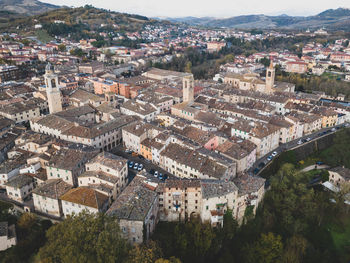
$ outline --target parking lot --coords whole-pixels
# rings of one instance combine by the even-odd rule
[[[127,153],[125,148],[123,146],[120,145],[109,151],[114,154],[122,157],[134,163],[142,164],[143,166],[143,170],[146,170],[149,174],[152,170],[154,171],[158,171],[158,174],[161,173],[164,175],[167,175],[168,178],[177,178],[171,174],[158,166],[154,164],[150,161],[145,159],[141,156],[141,157],[137,156],[133,156],[131,153]],[[138,171],[133,168],[129,168],[129,164],[128,163],[129,177],[129,182],[133,179]],[[153,178],[156,179],[156,177]]]

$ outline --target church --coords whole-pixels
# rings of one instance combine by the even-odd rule
[[[49,63],[48,63],[46,67],[44,78],[45,78],[46,91],[49,109],[50,114],[51,114],[62,111],[62,100],[61,93],[59,88],[58,77],[54,70],[54,66]]]
[[[280,82],[275,81],[275,70],[272,61],[270,65],[266,70],[266,76],[265,81],[261,79],[259,74],[255,73],[238,74],[234,73],[227,73],[224,78],[224,83],[231,85],[236,88],[243,90],[250,90],[267,94],[271,94],[277,91],[280,92],[294,92],[296,86],[292,83]]]

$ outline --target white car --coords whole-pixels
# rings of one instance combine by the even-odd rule
[[[303,143],[300,139],[297,143],[299,145],[301,145]]]
[[[155,171],[154,176],[154,177],[158,177],[158,171]]]
[[[278,154],[275,150],[271,155],[274,157]]]

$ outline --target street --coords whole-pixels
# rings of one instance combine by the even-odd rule
[[[256,161],[253,166],[249,169],[248,168],[248,173],[251,175],[259,175],[269,164],[273,162],[273,160],[274,159],[280,154],[285,151],[292,150],[302,146],[315,140],[336,132],[340,130],[340,128],[344,127],[345,124],[341,124],[336,126],[324,128],[315,132],[311,134],[306,135],[302,137],[281,145],[275,149],[258,159]],[[267,160],[267,157],[271,156],[271,155],[275,150],[278,154],[270,161]],[[300,144],[297,143],[300,141],[304,142]],[[307,138],[310,138],[310,140],[306,141]],[[344,128],[349,128],[350,126],[348,126]],[[336,129],[333,132],[332,129]],[[263,162],[263,167],[261,167]]]

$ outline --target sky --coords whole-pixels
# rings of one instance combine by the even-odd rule
[[[59,5],[74,6],[74,7],[83,6],[86,4],[90,4],[96,7],[108,9],[115,11],[143,15],[150,17],[181,17],[190,16],[201,17],[208,16],[221,18],[242,15],[255,14],[278,15],[282,14],[304,16],[317,14],[327,9],[335,9],[339,7],[350,8],[350,0],[342,0],[288,0],[113,0],[40,0],[43,2]]]

